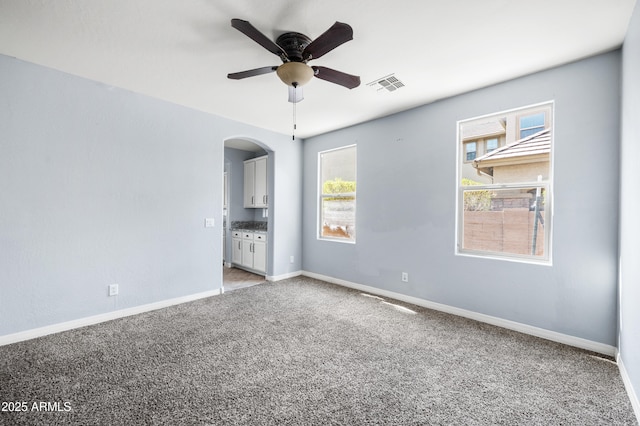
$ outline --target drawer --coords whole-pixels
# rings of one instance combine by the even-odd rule
[[[242,232],[240,231],[232,231],[232,237],[235,238],[241,238],[242,236]]]
[[[245,232],[242,234],[242,238],[244,239],[248,239],[253,240],[254,238],[254,234],[249,232]]]
[[[263,233],[255,233],[254,236],[254,240],[259,241],[266,241],[267,237],[267,234]]]

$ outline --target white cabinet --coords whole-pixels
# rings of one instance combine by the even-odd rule
[[[264,208],[268,207],[267,177],[267,158],[266,156],[256,160],[255,165],[255,177],[254,184],[255,202],[255,206]]]
[[[241,265],[245,267],[253,269],[254,264],[253,245],[253,237],[252,239],[253,234],[243,234],[242,247],[242,252]],[[247,235],[251,235],[251,239],[247,239]]]
[[[266,234],[259,234],[254,234],[253,257],[253,268],[259,271],[266,272],[267,249],[266,242]]]
[[[232,231],[232,263],[238,264],[242,264],[242,231]]]
[[[267,156],[260,157],[244,161],[244,208],[268,208],[267,178],[268,174],[267,165]]]
[[[258,232],[249,232],[233,231],[233,263],[253,271],[266,273],[267,250],[266,243],[267,238],[266,233]]]

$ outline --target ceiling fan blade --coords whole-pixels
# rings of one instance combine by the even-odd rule
[[[349,89],[352,89],[360,85],[360,77],[358,76],[347,74],[330,68],[319,66],[312,66],[315,73],[315,77],[343,86]]]
[[[239,72],[227,74],[229,79],[236,79],[236,80],[259,75],[270,73],[276,70],[279,66],[266,66],[268,67],[263,67],[255,69]]]
[[[243,20],[235,18],[231,20],[231,26],[244,34],[269,51],[281,57],[284,56],[286,59],[287,55],[286,52],[274,42],[263,34],[250,23]]]
[[[353,30],[348,24],[337,22],[334,25],[310,43],[304,50],[302,56],[306,60],[317,59],[342,44],[353,39]]]

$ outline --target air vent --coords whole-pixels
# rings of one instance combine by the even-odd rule
[[[404,83],[394,76],[394,73],[386,76],[379,78],[367,84],[371,88],[376,91],[385,90],[391,92],[395,91],[405,86]]]

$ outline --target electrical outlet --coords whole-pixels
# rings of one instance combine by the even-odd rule
[[[409,282],[409,277],[407,272],[402,272],[401,278],[402,282]]]
[[[292,263],[293,265],[294,261],[294,257],[292,254],[290,257],[290,263]]]
[[[108,292],[109,296],[113,296],[118,295],[119,289],[119,288],[118,284],[112,284],[108,286]]]

